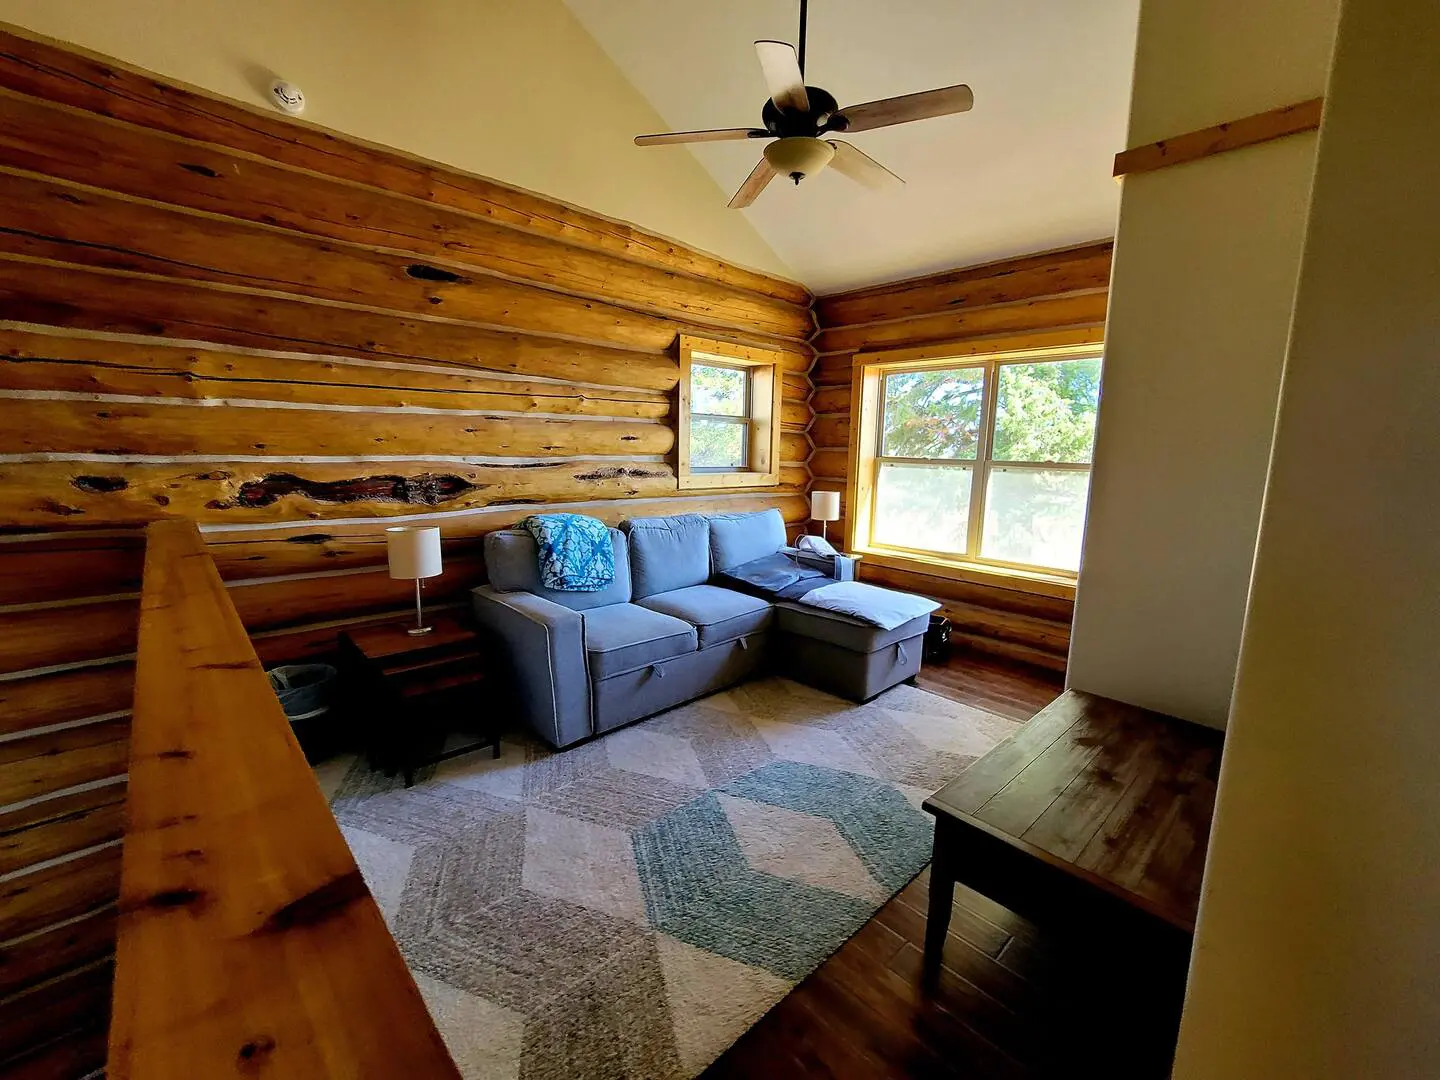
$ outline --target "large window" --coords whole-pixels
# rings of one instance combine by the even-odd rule
[[[779,356],[767,351],[685,336],[680,339],[680,380],[677,434],[677,480],[680,488],[706,488],[778,485],[780,377]]]
[[[875,366],[868,379],[875,400],[862,413],[877,427],[861,460],[862,506],[869,510],[868,537],[860,535],[861,546],[1022,568],[1073,573],[1079,564],[1099,392],[1100,357],[1093,352],[1084,355],[1016,356]]]

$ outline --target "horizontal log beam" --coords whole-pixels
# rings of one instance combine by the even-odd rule
[[[380,517],[505,505],[665,496],[677,490],[673,469],[667,462],[570,460],[476,464],[418,458],[392,461],[304,462],[109,463],[92,461],[52,461],[0,464],[0,516],[19,525],[38,526],[79,522],[134,525],[177,515],[206,525],[233,521],[254,523],[328,517]],[[7,563],[0,556],[0,582]]]
[[[852,351],[818,357],[812,376],[817,388],[844,387],[847,393],[851,383],[854,355]]]
[[[47,1080],[54,1077],[87,1077],[102,1073],[106,1062],[107,1052],[106,1017],[101,1016],[94,1019],[93,1024],[81,1030],[68,1032],[63,1038],[51,1042],[7,1064],[12,1080]]]
[[[0,252],[66,262],[91,267],[269,291],[408,314],[438,316],[486,327],[548,333],[562,329],[568,337],[654,353],[668,349],[687,324],[593,299],[579,298],[521,282],[475,273],[455,263],[416,260],[402,255],[135,201],[68,184],[0,171]],[[747,328],[729,335],[759,345],[786,345]],[[791,347],[806,348],[799,339]]]
[[[843,449],[818,449],[813,454],[809,463],[810,470],[813,477],[842,482],[848,477],[848,452]]]
[[[133,693],[134,668],[130,662],[90,667],[20,679],[0,680],[0,735],[12,735],[35,728],[105,715],[129,709]]]
[[[782,433],[780,455],[782,463],[793,463],[798,464],[807,462],[812,451],[812,446],[807,436],[801,433],[788,431]]]
[[[117,783],[56,797],[15,810],[0,813],[0,874],[11,873],[41,862],[71,854],[122,837],[125,784]]]
[[[113,953],[116,916],[113,907],[105,907],[74,921],[23,940],[0,943],[0,995],[8,995],[72,969],[92,963]],[[54,1073],[53,1075],[87,1075],[83,1073]],[[103,1039],[101,1059],[103,1064]]]
[[[119,888],[121,853],[119,846],[112,846],[51,866],[24,874],[0,883],[0,940],[8,940],[87,913],[115,901]]]
[[[822,327],[829,328],[872,323],[939,313],[958,308],[971,308],[1108,287],[1114,243],[1108,241],[1065,250],[965,268],[817,299],[815,307]]]
[[[455,365],[464,368],[624,387],[671,391],[678,381],[678,362],[673,356],[642,353],[530,334],[504,333],[451,322],[402,317],[346,307],[0,256],[0,318],[78,329],[202,341],[251,348]]]
[[[810,400],[811,407],[817,416],[827,414],[848,414],[851,403],[851,390],[849,377],[850,369],[848,363],[843,369],[844,381],[839,385],[818,387]]]
[[[133,598],[92,603],[0,612],[0,674],[126,655],[134,651],[138,618],[138,602]]]
[[[655,422],[561,419],[394,411],[371,413],[335,410],[231,406],[221,409],[175,404],[134,404],[119,400],[50,400],[0,397],[0,453],[85,453],[89,454],[322,456],[405,455],[558,457],[576,454],[653,455],[669,453],[675,438],[670,427]]]
[[[955,630],[951,634],[951,646],[970,649],[976,652],[1042,668],[1063,674],[1066,670],[1068,661],[1067,656],[984,635]]]
[[[640,390],[481,376],[453,368],[453,374],[407,365],[247,354],[217,348],[187,348],[93,337],[68,337],[0,327],[0,389],[186,398],[203,401],[242,399],[384,408],[407,407],[628,418],[663,419],[671,413],[671,395],[662,390]]]
[[[850,424],[848,414],[818,417],[810,428],[810,437],[817,449],[830,448],[848,449],[850,438]]]
[[[814,414],[808,403],[801,401],[781,401],[781,417],[782,425],[788,430],[803,432],[807,430],[813,419]]]
[[[67,973],[51,982],[27,990],[0,1010],[0,1058],[13,1059],[77,1032],[89,1031],[105,1023],[110,1011],[110,984],[113,973],[109,962]],[[14,1071],[7,1067],[6,1073],[16,1080],[24,1080],[25,1065],[22,1058]]]
[[[991,335],[1051,329],[1056,327],[1097,325],[1105,323],[1108,291],[1101,291],[952,311],[891,322],[822,330],[815,340],[816,349],[824,354],[862,349],[873,350]]]
[[[50,536],[0,543],[0,605],[21,604],[128,593],[138,591],[143,555],[139,536],[92,536],[77,528],[71,536]],[[13,527],[39,523],[23,521],[24,514],[8,514],[3,507],[12,495],[31,499],[37,493],[32,490],[0,490],[0,520]],[[0,487],[9,487],[8,480],[0,480]],[[57,515],[54,520],[73,525]]]
[[[229,589],[231,600],[248,633],[270,630],[320,619],[338,619],[380,610],[392,610],[414,600],[413,582],[392,580],[382,568],[371,572],[315,577],[300,577],[233,584]],[[446,561],[443,574],[425,581],[424,594],[433,603],[463,595],[486,580],[483,559],[477,555]]]
[[[272,162],[0,90],[0,164],[137,197],[371,248],[401,251],[539,285],[575,296],[609,300],[622,306],[700,324],[803,341],[813,332],[814,318],[804,301],[786,301],[571,244],[406,195],[331,179]]]
[[[113,954],[116,918],[113,906],[106,906],[64,924],[43,931],[29,938],[0,944],[0,995],[8,996],[54,978],[65,972],[91,966]],[[35,1071],[33,1077],[88,1075],[76,1072],[47,1072]],[[14,1075],[22,1077],[33,1075],[21,1071]]]
[[[287,165],[430,201],[528,232],[554,237],[578,246],[612,253],[649,265],[686,273],[805,306],[811,298],[802,285],[732,265],[677,243],[540,196],[398,152],[348,140],[320,128],[176,85],[112,59],[87,55],[8,32],[0,33],[0,87],[171,134],[249,153]]]
[[[128,753],[129,722],[125,720],[111,720],[40,733],[0,744],[0,805],[43,796],[73,786],[125,774]]]

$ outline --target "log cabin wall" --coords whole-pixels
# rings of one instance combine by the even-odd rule
[[[814,304],[820,329],[814,340],[819,355],[811,374],[814,381],[811,472],[815,489],[848,491],[852,373],[857,353],[954,344],[959,354],[1102,339],[1108,293],[1112,244],[1103,243],[987,264],[820,298]],[[1049,594],[887,567],[861,561],[861,579],[933,596],[955,624],[956,639],[971,648],[1063,671],[1067,658],[1074,589],[1051,589]],[[847,521],[831,527],[834,535],[847,536]],[[848,507],[848,498],[842,494],[842,514]]]
[[[0,31],[0,807],[0,1062],[36,1047],[43,1075],[80,1075],[102,1059],[144,523],[168,515],[196,520],[263,661],[270,664],[329,654],[341,629],[404,611],[412,593],[385,572],[384,526],[420,520],[443,528],[446,573],[426,585],[430,605],[459,604],[484,575],[480,539],[537,507],[580,510],[614,522],[633,515],[778,507],[797,525],[807,513],[813,315],[807,290],[566,205],[165,82],[120,64]],[[674,475],[676,337],[681,331],[780,350],[784,377],[781,485],[774,488],[682,495]]]

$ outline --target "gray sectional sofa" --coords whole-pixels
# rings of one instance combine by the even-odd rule
[[[558,749],[725,687],[768,669],[856,700],[865,700],[917,674],[928,617],[920,616],[888,632],[861,621],[782,599],[773,602],[716,582],[718,575],[779,551],[787,544],[783,519],[776,509],[750,514],[635,518],[610,531],[617,565],[614,582],[601,592],[556,592],[540,585],[535,541],[525,529],[501,530],[486,537],[485,552],[490,584],[472,591],[476,618],[505,648],[525,721],[547,742]]]

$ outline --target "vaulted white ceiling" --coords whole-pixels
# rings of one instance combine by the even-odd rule
[[[814,0],[810,5],[805,81],[828,90],[844,105],[961,82],[973,87],[973,112],[849,136],[852,142],[906,179],[906,187],[884,194],[871,192],[831,171],[796,186],[776,180],[745,213],[782,260],[815,292],[823,293],[1112,236],[1120,191],[1110,175],[1113,156],[1124,145],[1139,0]],[[765,93],[752,42],[760,37],[796,41],[798,0],[564,0],[573,13],[673,130],[757,125]],[[729,197],[759,159],[759,142],[634,149],[635,154],[694,154]],[[573,123],[584,124],[583,87],[578,87]]]

